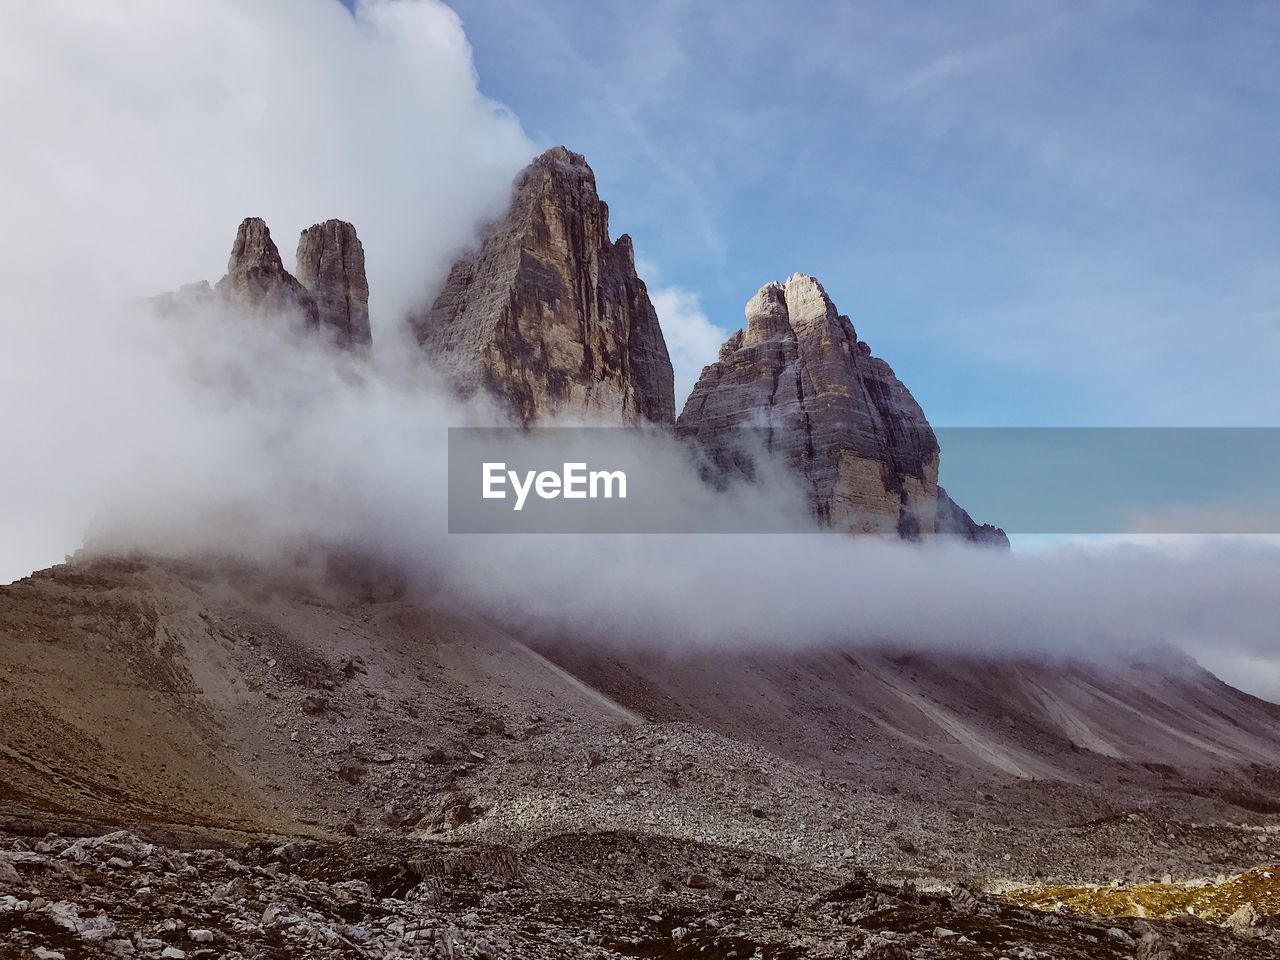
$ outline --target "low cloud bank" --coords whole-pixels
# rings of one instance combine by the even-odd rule
[[[141,311],[132,316],[137,355],[153,358],[147,417],[131,470],[116,477],[93,529],[97,549],[227,553],[272,559],[307,543],[348,545],[405,569],[417,585],[540,635],[623,645],[802,648],[828,644],[870,644],[983,653],[1077,657],[1139,656],[1163,644],[1176,646],[1256,691],[1275,692],[1256,664],[1272,661],[1280,612],[1280,548],[1250,538],[1074,543],[1015,553],[943,542],[914,545],[821,533],[668,535],[463,535],[447,533],[448,427],[501,423],[499,410],[483,399],[461,404],[408,346],[366,364],[288,326],[210,308],[175,323]],[[752,511],[773,515],[779,529],[795,529],[804,494],[782,471],[764,471],[762,482],[718,491],[704,483],[683,444],[645,436],[651,478],[687,513]]]

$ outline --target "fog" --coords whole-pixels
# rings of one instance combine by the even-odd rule
[[[404,309],[436,288],[453,256],[505,202],[511,175],[536,151],[514,118],[479,95],[462,26],[446,7],[427,1],[365,3],[353,19],[335,2],[205,0],[175,4],[155,0],[121,9],[95,2],[26,5],[12,12],[0,42],[6,171],[0,189],[7,220],[0,266],[7,303],[0,374],[5,470],[0,473],[0,581],[58,562],[88,535],[93,550],[236,554],[271,561],[303,543],[354,545],[407,569],[414,582],[531,629],[617,643],[802,646],[841,642],[1052,655],[1111,655],[1171,643],[1254,691],[1274,694],[1275,625],[1280,619],[1280,550],[1250,539],[1069,544],[1009,553],[944,544],[908,545],[828,535],[466,536],[446,533],[447,426],[501,421],[486,400],[456,401],[400,332]],[[221,275],[237,222],[248,214],[266,218],[289,266],[297,230],[329,217],[349,218],[359,229],[368,256],[376,351],[368,362],[338,354],[289,324],[208,307],[179,318],[160,319],[137,298]],[[800,507],[800,492],[772,472],[761,485],[716,492],[704,484],[675,441],[654,454],[669,497],[689,511],[775,511],[784,520]]]
[[[118,305],[223,273],[237,223],[250,214],[266,219],[289,267],[300,230],[333,216],[355,222],[367,251],[376,337],[386,340],[390,332],[379,325],[433,288],[478,222],[502,209],[512,175],[536,152],[513,117],[478,93],[467,40],[453,11],[435,2],[363,2],[353,18],[339,3],[310,0],[144,0],[126,5],[71,0],[13,6],[0,33],[0,142],[5,160],[0,206],[5,212],[0,271],[6,302],[0,358],[0,400],[4,405],[0,581],[58,560],[77,544],[103,493],[144,479],[142,465],[188,480],[240,455],[236,427],[165,393],[167,369],[142,349]],[[194,417],[162,416],[165,405]]]

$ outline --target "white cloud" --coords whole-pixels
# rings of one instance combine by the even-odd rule
[[[677,414],[698,379],[703,367],[717,360],[719,348],[732,332],[711,322],[702,309],[699,294],[677,286],[666,286],[651,290],[650,295],[660,321],[674,369]]]
[[[152,402],[121,344],[129,330],[111,305],[222,274],[238,220],[251,214],[266,218],[289,266],[299,230],[332,216],[354,222],[366,247],[376,339],[385,342],[403,307],[435,285],[476,224],[505,205],[511,177],[534,151],[514,117],[478,93],[468,44],[455,13],[436,0],[364,0],[353,17],[335,0],[140,0],[127,4],[67,0],[13,6],[0,33],[0,150],[5,159],[0,196],[6,226],[0,238],[0,288],[7,299],[0,320],[0,406],[7,414],[0,488],[0,582],[57,559],[76,546],[105,479],[125,475],[146,439],[135,428]]]

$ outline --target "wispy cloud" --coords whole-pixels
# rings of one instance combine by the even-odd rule
[[[905,76],[891,83],[880,96],[881,101],[887,104],[916,95],[921,95],[948,83],[954,82],[964,77],[1032,53],[1038,45],[1050,38],[1068,22],[1064,17],[1052,16],[1031,28],[966,47],[950,50],[913,69]]]
[[[650,294],[663,329],[675,374],[675,388],[677,411],[681,408],[697,381],[703,367],[716,358],[721,344],[726,340],[731,331],[710,321],[702,308],[699,294],[679,287],[670,286],[650,289]]]

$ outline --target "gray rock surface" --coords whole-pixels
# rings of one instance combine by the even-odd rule
[[[344,221],[331,219],[302,231],[297,250],[297,279],[312,295],[318,307],[318,323],[342,346],[350,348],[368,348],[372,342],[368,304],[369,290],[365,268],[364,250],[353,225]]]
[[[458,259],[433,306],[410,319],[418,340],[465,396],[483,389],[508,402],[515,415],[526,424],[555,413],[570,413],[627,424],[674,422],[673,371],[657,317],[644,284],[636,274],[632,244],[626,234],[610,242],[607,205],[598,198],[594,174],[582,156],[558,146],[539,156],[515,181],[509,212],[487,229],[478,248]]]
[[[820,522],[842,530],[915,538],[937,532],[960,533],[972,538],[1001,542],[1003,533],[977,525],[938,488],[939,445],[922,409],[889,366],[860,341],[849,318],[839,313],[819,282],[811,276],[795,274],[784,284],[768,283],[746,304],[746,328],[737,332],[722,347],[719,360],[705,368],[678,420],[679,431],[703,443],[720,469],[750,473],[751,444],[758,440],[798,471],[812,489],[811,506]]]

